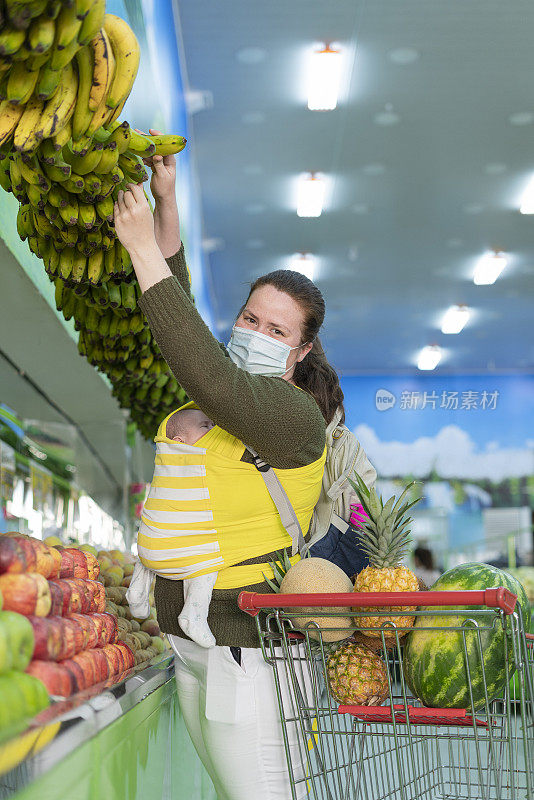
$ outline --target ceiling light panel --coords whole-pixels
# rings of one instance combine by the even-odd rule
[[[508,261],[506,255],[500,252],[486,253],[479,261],[476,267],[473,278],[473,282],[477,285],[492,285],[498,278],[507,265]]]
[[[442,321],[441,330],[443,334],[459,334],[463,329],[469,320],[471,312],[469,308],[465,305],[454,305],[447,310]]]
[[[420,351],[417,362],[418,369],[422,371],[430,371],[436,368],[441,360],[442,356],[442,349],[437,345],[430,345],[425,347]]]
[[[312,173],[308,173],[299,178],[297,193],[297,215],[300,217],[319,217],[322,212],[324,204],[326,187],[324,177],[320,175]]]
[[[317,50],[309,57],[307,83],[308,81],[308,109],[315,111],[327,111],[335,109],[337,105],[340,87],[342,70],[342,54],[340,49],[327,47]]]

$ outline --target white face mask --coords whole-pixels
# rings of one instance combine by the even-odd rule
[[[287,367],[287,358],[292,350],[300,349],[303,345],[292,347],[269,336],[252,330],[234,326],[230,340],[227,346],[227,350],[232,361],[239,367],[252,374],[262,375],[270,377],[283,377],[294,365]]]

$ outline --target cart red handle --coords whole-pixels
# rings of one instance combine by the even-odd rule
[[[502,610],[507,616],[514,612],[518,596],[503,587],[480,590],[430,592],[432,591],[379,593],[338,593],[278,594],[262,594],[250,592],[243,592],[239,595],[238,602],[240,609],[255,617],[261,609],[288,609],[306,607],[324,607],[377,608],[423,606],[437,607],[442,606],[483,606]]]

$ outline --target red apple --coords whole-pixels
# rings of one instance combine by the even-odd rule
[[[87,652],[83,651],[74,656],[72,660],[76,663],[78,663],[83,670],[86,682],[86,688],[94,685],[97,681],[98,677],[95,664],[91,656],[88,655]]]
[[[134,653],[130,647],[126,644],[120,641],[116,646],[120,649],[123,656],[123,662],[126,669],[133,667],[135,664],[135,657]]]
[[[49,586],[56,585],[62,593],[62,610],[58,613],[62,616],[67,616],[71,613],[72,599],[72,589],[66,580],[61,579],[56,581],[49,581]]]
[[[102,647],[107,644],[106,637],[106,624],[101,614],[96,613],[92,613],[86,616],[91,619],[94,625],[97,632],[97,642],[95,647]]]
[[[91,581],[92,587],[94,591],[94,611],[99,612],[105,612],[106,602],[105,588],[101,581],[96,581]]]
[[[87,688],[85,672],[80,665],[72,659],[66,659],[60,663],[68,672],[70,676],[72,689],[72,694],[83,690]]]
[[[47,580],[41,575],[37,573],[26,573],[22,574],[6,573],[0,576],[0,591],[3,597],[3,609],[9,610],[26,615],[33,615],[43,617],[47,615],[51,607],[51,596]]]
[[[85,635],[85,643],[83,649],[84,650],[93,648],[97,646],[98,638],[98,631],[94,622],[89,615],[81,614],[72,614],[70,618],[74,620],[84,629]]]
[[[81,578],[72,578],[67,580],[73,586],[77,586],[79,590],[81,598],[81,602],[80,613],[86,614],[91,612],[92,606],[93,591],[89,584],[89,581]]]
[[[43,661],[37,660],[31,662],[26,671],[28,673],[39,679],[43,683],[50,694],[66,697],[69,697],[72,689],[70,675],[63,665],[50,661]]]
[[[96,598],[97,592],[96,585],[96,581],[86,579],[83,580],[84,586],[84,590],[87,596],[87,601],[86,605],[88,606],[87,610],[83,613],[93,613],[96,609]]]
[[[83,633],[76,622],[70,619],[64,618],[59,618],[61,626],[61,644],[59,660],[70,658],[77,652],[77,637],[79,634],[80,641],[83,637]]]
[[[68,552],[72,555],[74,563],[74,578],[88,578],[88,569],[86,557],[86,552],[73,548],[65,548],[64,552]]]
[[[24,573],[27,569],[27,561],[25,549],[19,538],[6,535],[0,536],[0,573]]]
[[[39,572],[36,568],[37,561],[36,550],[34,545],[35,539],[21,535],[18,536],[18,541],[24,550],[26,558],[27,566],[26,571]]]
[[[97,684],[107,679],[109,675],[109,666],[106,658],[101,649],[93,649],[86,652],[91,655],[91,656],[95,665],[95,669],[97,674]]]
[[[43,542],[33,538],[29,540],[35,550],[36,562],[34,570],[46,578],[52,577],[56,567],[55,560],[50,551],[50,548]]]
[[[53,625],[52,618],[44,618],[31,615],[28,618],[33,628],[34,638],[34,648],[32,658],[37,660],[56,661],[59,659],[61,652],[61,647],[60,628]]]
[[[101,649],[108,663],[109,673],[111,675],[115,675],[121,670],[122,666],[122,658],[120,653],[115,651],[112,645],[107,645]]]
[[[63,610],[63,592],[61,588],[57,583],[53,581],[48,581],[51,598],[51,608],[48,616],[62,616]]]
[[[106,644],[113,643],[115,642],[118,636],[118,627],[117,618],[113,615],[107,612],[102,612],[100,615],[104,621],[106,632]]]
[[[60,552],[54,547],[48,545],[48,550],[54,561],[54,567],[50,576],[48,577],[51,579],[55,579],[60,577],[62,558]]]
[[[70,578],[74,577],[74,560],[71,553],[67,551],[61,547],[57,547],[58,553],[59,551],[61,557],[60,578]]]
[[[70,613],[80,613],[82,610],[82,605],[84,601],[82,597],[82,593],[74,578],[64,579],[61,583],[67,584],[70,588],[71,593],[70,596]]]
[[[96,557],[90,552],[84,551],[87,563],[88,573],[88,578],[94,580],[98,579],[100,572],[100,565]]]

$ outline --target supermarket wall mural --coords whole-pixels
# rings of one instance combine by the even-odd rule
[[[416,490],[422,497],[418,513],[440,511],[447,514],[448,546],[453,549],[484,538],[483,509],[528,506],[534,510],[534,376],[429,376],[355,376],[342,379],[349,427],[354,431],[378,472],[383,492],[395,491],[399,483],[417,479]]]

